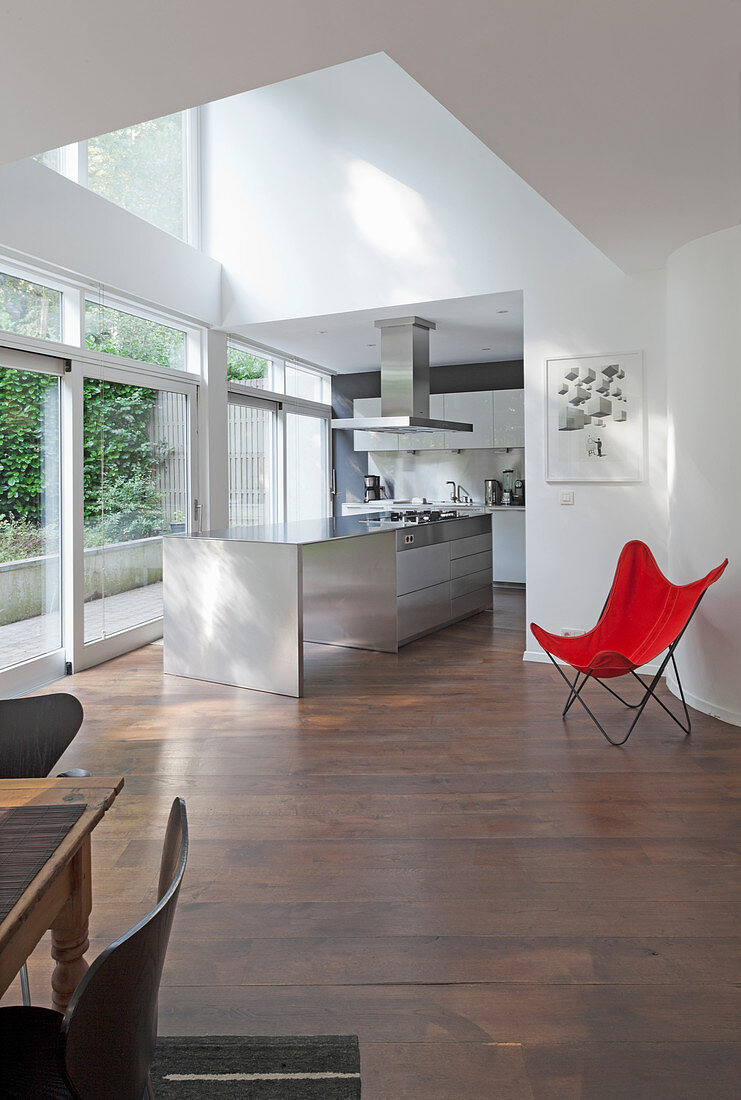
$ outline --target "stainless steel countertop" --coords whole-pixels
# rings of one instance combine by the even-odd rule
[[[352,509],[346,514],[358,514],[362,512],[381,512],[390,510],[401,511],[423,511],[429,509],[453,508],[475,512],[524,512],[527,506],[518,504],[502,505],[487,505],[482,502],[455,504],[449,501],[435,501],[429,500],[423,503],[404,500],[385,499],[377,502],[343,502],[342,509]]]
[[[346,516],[327,519],[259,526],[238,527],[192,534],[168,534],[164,538],[175,539],[214,540],[299,545],[308,545],[408,528],[415,530],[443,523],[457,523],[475,516],[488,514],[482,509],[481,511],[468,511],[462,516],[452,519],[434,521],[430,524],[418,525],[391,521],[381,516],[369,514],[365,516]]]

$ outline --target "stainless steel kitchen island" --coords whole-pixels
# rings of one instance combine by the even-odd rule
[[[164,668],[167,673],[298,697],[303,694],[303,641],[390,652],[426,634],[491,607],[491,515],[469,515],[414,525],[368,517],[350,517],[164,537],[163,565],[164,597]]]

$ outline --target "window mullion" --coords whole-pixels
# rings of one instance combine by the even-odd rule
[[[83,373],[79,364],[73,364],[73,369],[64,374],[62,388],[62,422],[61,426],[62,460],[62,536],[64,643],[67,659],[76,670],[79,666],[84,646],[84,465],[83,442]]]
[[[77,171],[76,182],[82,186],[89,187],[88,152],[88,141],[84,140],[77,143]]]

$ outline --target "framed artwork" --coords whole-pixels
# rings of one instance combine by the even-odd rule
[[[546,480],[558,482],[635,482],[643,480],[645,459],[644,394],[642,352],[637,351],[628,353],[551,359],[546,360]]]

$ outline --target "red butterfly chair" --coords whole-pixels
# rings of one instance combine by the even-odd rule
[[[706,590],[722,575],[728,563],[728,559],[702,579],[686,585],[673,585],[661,572],[648,546],[639,541],[630,541],[621,551],[612,585],[599,620],[592,630],[582,635],[566,637],[549,633],[532,622],[531,631],[571,689],[562,716],[566,715],[575,700],[579,701],[605,737],[612,745],[623,745],[628,739],[651,695],[687,735],[691,731],[691,722],[674,657],[674,651]],[[615,741],[604,729],[581,696],[582,690],[589,679],[594,679],[624,704],[637,712],[625,736]],[[685,726],[653,693],[670,659],[677,680],[686,721]],[[640,703],[630,704],[603,681],[630,673],[645,689]],[[635,671],[638,667],[658,657],[665,648],[667,653],[649,685]],[[557,663],[556,658],[573,667],[577,676],[572,683]]]

